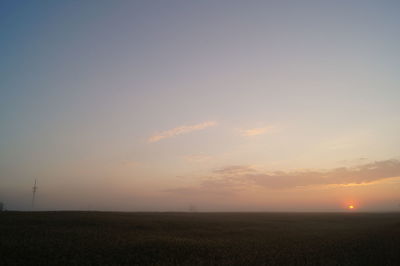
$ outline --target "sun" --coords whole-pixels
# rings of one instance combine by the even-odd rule
[[[351,210],[355,209],[355,206],[353,205],[348,205],[348,209]]]

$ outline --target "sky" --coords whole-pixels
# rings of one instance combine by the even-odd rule
[[[400,33],[399,0],[293,1],[286,0],[255,1],[90,1],[84,1],[1,1],[0,10],[0,199],[9,210],[31,210],[32,185],[38,179],[38,188],[34,210],[187,211],[194,208],[200,211],[348,211],[348,205],[355,205],[354,211],[400,211]]]

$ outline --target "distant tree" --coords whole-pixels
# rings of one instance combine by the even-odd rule
[[[0,211],[3,211],[4,207],[4,205],[1,201],[0,203]]]

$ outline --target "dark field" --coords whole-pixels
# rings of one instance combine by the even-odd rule
[[[400,265],[400,213],[384,214],[351,213],[335,214],[287,213],[112,213],[90,212],[50,212],[36,213],[2,212],[0,216],[0,265]]]

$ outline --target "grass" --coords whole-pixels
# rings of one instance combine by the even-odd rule
[[[0,216],[0,265],[193,265],[400,265],[400,213],[383,213],[379,214],[365,213],[182,213],[116,213],[94,212],[2,212]]]

